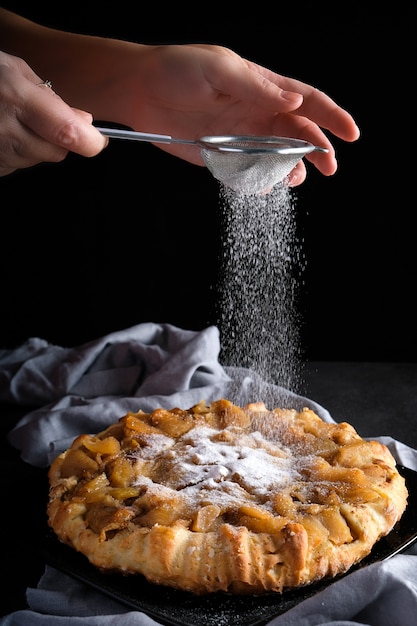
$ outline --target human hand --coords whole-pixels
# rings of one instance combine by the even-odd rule
[[[88,113],[70,107],[20,58],[0,52],[0,176],[5,176],[18,169],[29,167],[41,162],[58,162],[64,160],[69,150],[87,157],[97,155],[109,142],[92,125],[92,116]]]
[[[141,51],[140,72],[135,64],[134,54],[125,60],[124,102],[118,102],[119,111],[126,109],[127,114],[122,121],[133,128],[188,139],[196,139],[208,135],[270,135],[292,137],[304,140],[327,149],[327,153],[313,152],[305,157],[324,175],[333,175],[338,167],[334,149],[325,131],[346,141],[355,141],[359,136],[359,129],[350,114],[339,106],[327,95],[311,86],[300,81],[279,75],[263,67],[242,58],[229,49],[220,46],[185,44],[187,45],[148,46],[146,52]],[[165,143],[161,148],[193,163],[203,165],[200,151],[193,147]],[[305,161],[300,161],[289,176],[288,183],[293,186],[301,184],[306,178]]]

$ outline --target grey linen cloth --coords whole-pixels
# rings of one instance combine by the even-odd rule
[[[147,323],[113,333],[75,348],[65,348],[49,344],[41,339],[33,338],[14,350],[0,350],[0,401],[28,406],[28,413],[9,434],[10,443],[19,450],[24,461],[39,467],[47,467],[53,458],[68,447],[78,434],[99,432],[129,411],[150,411],[156,408],[188,408],[202,400],[211,401],[225,396],[239,405],[262,398],[269,408],[280,406],[301,409],[304,405],[312,408],[327,422],[334,421],[327,410],[312,400],[262,380],[255,372],[244,368],[224,367],[219,363],[220,341],[218,328],[211,326],[202,331],[187,331],[168,324]],[[364,624],[372,626],[417,626],[417,550],[412,548],[405,553],[353,572],[268,623],[279,626],[343,626]],[[48,566],[37,587],[26,590],[30,609],[15,612],[0,619],[0,626],[62,625],[69,626],[156,626],[157,621]],[[417,452],[400,442],[385,437],[379,439],[389,447],[399,463],[417,471]]]

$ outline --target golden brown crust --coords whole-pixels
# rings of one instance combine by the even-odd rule
[[[241,408],[222,398],[208,406],[203,402],[189,409],[158,409],[150,413],[129,413],[97,436],[81,435],[52,464],[49,472],[50,492],[48,507],[49,524],[61,540],[86,555],[101,570],[144,575],[149,581],[201,594],[223,590],[234,593],[280,592],[345,572],[368,554],[377,540],[390,532],[405,510],[407,499],[406,486],[387,447],[376,441],[364,441],[348,423],[326,424],[311,410],[267,409],[261,402]]]

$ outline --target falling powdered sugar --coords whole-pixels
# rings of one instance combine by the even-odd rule
[[[297,233],[295,207],[291,189],[283,183],[279,183],[269,193],[261,195],[238,193],[225,187],[221,187],[222,246],[218,287],[217,310],[218,325],[221,333],[221,362],[227,366],[245,367],[255,371],[266,381],[296,392],[301,382],[300,316],[298,312],[297,301],[300,278],[304,265]]]

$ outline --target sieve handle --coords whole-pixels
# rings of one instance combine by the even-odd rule
[[[102,133],[106,137],[113,138],[146,142],[163,143],[167,143],[196,144],[196,142],[191,140],[174,139],[168,135],[156,134],[134,131],[100,127],[96,127],[98,131]]]

